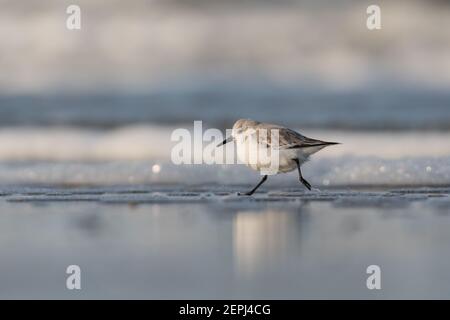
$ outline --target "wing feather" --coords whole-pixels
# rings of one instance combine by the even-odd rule
[[[274,129],[278,130],[279,138],[279,149],[292,149],[314,147],[338,144],[334,142],[328,142],[310,138],[302,135],[299,133],[291,129],[276,125],[263,123],[259,123],[255,128],[257,132],[258,136],[258,140],[260,144],[270,146],[276,146],[272,142],[272,137],[271,130]]]

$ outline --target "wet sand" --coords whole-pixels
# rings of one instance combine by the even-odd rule
[[[239,197],[234,193],[249,186],[214,186],[197,187],[143,186],[73,188],[39,187],[1,187],[0,192],[0,298],[207,298],[279,299],[316,298],[448,298],[450,290],[450,259],[447,254],[450,243],[450,188],[401,188],[377,189],[333,188],[307,193],[301,188],[263,189],[253,197]],[[68,291],[65,286],[67,265],[79,264],[82,274],[82,290]],[[381,267],[381,290],[368,290],[366,286],[366,267],[375,264]]]

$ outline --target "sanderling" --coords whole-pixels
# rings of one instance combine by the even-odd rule
[[[248,150],[258,150],[266,148],[270,152],[276,149],[277,159],[278,162],[274,174],[290,172],[297,169],[299,174],[299,179],[305,187],[311,190],[311,186],[309,182],[303,178],[301,170],[301,165],[307,161],[311,155],[317,152],[326,146],[340,144],[336,142],[329,142],[308,138],[291,129],[277,125],[259,122],[247,119],[240,119],[235,122],[230,136],[217,146],[218,147],[232,141],[236,141],[238,159],[245,164],[255,170],[260,171],[268,167],[267,162],[265,166],[257,159],[253,164],[249,160],[249,156],[253,151]],[[262,180],[250,191],[243,194],[245,195],[252,195],[267,179],[268,175],[264,174]],[[277,132],[277,141],[272,141],[270,133],[274,131]],[[259,133],[264,130],[263,134]]]

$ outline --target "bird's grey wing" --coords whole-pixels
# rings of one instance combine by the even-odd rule
[[[327,142],[306,137],[295,131],[287,128],[280,127],[273,129],[278,129],[279,141],[278,145],[279,149],[292,149],[313,147],[320,146],[328,144]],[[272,136],[268,136],[268,144],[275,148],[276,144],[272,142]]]
[[[293,149],[323,146],[336,143],[331,142],[327,142],[319,140],[306,137],[295,131],[288,128],[271,124],[261,123],[255,127],[257,131],[258,140],[259,144],[269,147],[283,149]],[[278,140],[278,144],[274,141],[271,140],[276,139]],[[278,132],[278,136],[277,138],[276,132]],[[277,130],[274,132],[271,130]]]

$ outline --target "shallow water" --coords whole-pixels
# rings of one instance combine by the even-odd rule
[[[192,187],[151,186],[95,187],[66,188],[5,186],[0,189],[0,284],[0,298],[324,298],[447,298],[450,291],[450,259],[446,253],[450,242],[450,188],[411,188],[373,189],[331,188],[306,193],[301,187],[264,189],[253,197],[239,197],[234,193],[250,186],[221,186],[213,185]],[[70,291],[65,288],[66,266],[78,264],[82,271],[82,290]],[[381,290],[367,290],[366,285],[366,267],[373,264],[379,265],[382,273]]]

